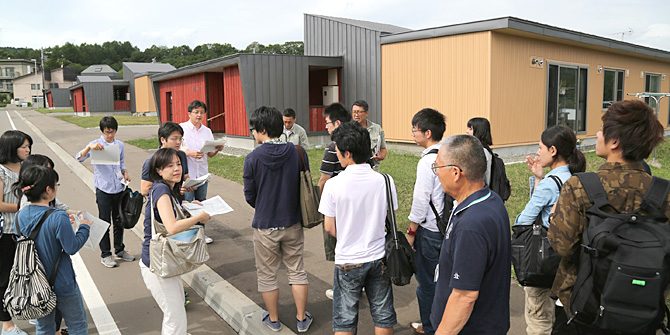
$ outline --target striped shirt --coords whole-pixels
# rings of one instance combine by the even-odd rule
[[[339,160],[336,153],[336,148],[335,142],[331,142],[324,151],[324,155],[322,161],[321,167],[320,168],[320,172],[329,176],[334,177],[345,169],[340,165]]]
[[[18,181],[19,175],[15,172],[0,164],[0,178],[4,185],[3,190],[3,202],[7,203],[18,204],[19,200],[14,194],[11,190],[14,183]],[[14,223],[17,212],[12,213],[4,212],[2,215],[4,220],[3,227],[3,234],[17,234],[16,227]]]

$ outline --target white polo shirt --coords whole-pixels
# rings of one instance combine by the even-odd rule
[[[357,264],[369,262],[383,258],[385,254],[385,221],[387,209],[386,191],[384,177],[372,169],[368,163],[348,166],[334,178],[329,179],[324,186],[318,211],[329,217],[335,217],[335,222],[337,233],[337,243],[335,251],[335,264]],[[391,177],[391,189],[394,210],[397,209],[397,196],[394,182]]]
[[[203,124],[197,129],[190,120],[179,124],[184,131],[182,150],[193,150],[198,151],[202,149],[206,141],[214,139],[211,130]],[[208,158],[207,153],[204,153],[203,157],[199,159],[187,156],[187,161],[189,173],[189,177],[195,179],[207,174],[208,172]]]

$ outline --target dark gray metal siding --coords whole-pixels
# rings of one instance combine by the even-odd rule
[[[261,106],[272,106],[282,111],[286,108],[293,108],[296,112],[297,122],[306,129],[309,130],[309,66],[316,66],[337,68],[342,66],[342,60],[323,57],[314,57],[279,55],[258,54],[248,55],[239,55],[240,76],[242,84],[247,117],[256,109]]]
[[[130,100],[130,104],[131,112],[135,113],[136,111],[136,107],[135,98],[136,100],[135,91],[135,80],[134,82],[135,73],[129,68],[124,64],[123,67],[123,80],[128,81],[129,83]]]
[[[86,111],[91,112],[114,112],[113,91],[113,86],[112,82],[91,82],[89,83],[83,83],[85,98],[86,96]]]
[[[51,107],[68,107],[72,106],[70,98],[70,90],[67,88],[52,88],[51,91],[53,104],[55,105]]]
[[[348,109],[354,101],[360,99],[366,100],[370,104],[369,117],[371,121],[381,123],[381,53],[380,49],[381,37],[381,32],[367,29],[320,17],[305,14],[304,35],[305,43],[304,48],[306,56],[343,56],[344,66],[342,73],[342,88],[343,103]]]

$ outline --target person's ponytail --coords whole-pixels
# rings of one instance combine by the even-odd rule
[[[569,169],[572,174],[583,172],[586,170],[586,160],[584,154],[575,146],[572,153],[567,159]]]

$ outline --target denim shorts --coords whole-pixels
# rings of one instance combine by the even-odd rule
[[[393,294],[390,280],[383,275],[383,268],[382,259],[360,264],[335,265],[333,291],[333,331],[352,332],[357,327],[359,303],[363,287],[367,296],[374,326],[380,328],[392,328],[397,322],[396,315],[393,304]]]

